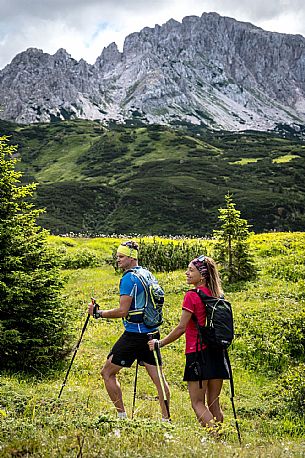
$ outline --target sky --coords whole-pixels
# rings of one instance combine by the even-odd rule
[[[10,63],[14,56],[30,47],[38,48],[50,54],[54,54],[59,48],[63,48],[74,58],[78,60],[82,58],[89,63],[93,64],[104,48],[114,41],[122,51],[125,36],[138,31],[147,26],[152,28],[157,24],[161,25],[172,18],[180,22],[183,17],[192,15],[201,16],[203,12],[216,12],[223,16],[228,16],[241,21],[249,22],[266,30],[278,32],[305,35],[305,0],[165,0],[0,0],[0,69]]]

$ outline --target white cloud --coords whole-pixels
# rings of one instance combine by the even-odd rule
[[[276,32],[295,34],[300,34],[304,36],[305,34],[304,21],[305,19],[303,15],[298,16],[293,13],[287,13],[279,15],[276,19],[266,20],[261,22],[261,27],[266,30]]]
[[[215,11],[222,15],[231,16],[238,20],[250,22],[267,30],[291,33],[299,33],[305,36],[305,9],[303,5],[303,0],[212,0],[188,0],[184,2],[180,0],[127,0],[58,0],[0,0],[0,69],[18,53],[30,47],[39,48],[53,55],[59,48],[64,48],[76,59],[83,58],[92,64],[104,48],[114,41],[122,49],[124,38],[130,33],[139,31],[146,26],[153,27],[157,24],[161,25],[171,18],[181,21],[184,16],[193,15],[201,16],[203,12]]]

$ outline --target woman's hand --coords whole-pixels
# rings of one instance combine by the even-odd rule
[[[155,347],[156,343],[158,346],[159,342],[157,339],[151,339],[153,340],[149,340],[148,343],[150,351],[153,351]]]

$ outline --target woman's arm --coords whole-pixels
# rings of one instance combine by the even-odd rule
[[[184,334],[188,323],[191,318],[192,314],[192,313],[188,311],[183,309],[179,324],[166,336],[159,341],[159,346],[162,347],[171,343],[176,340],[182,335]],[[156,339],[154,339],[148,342],[151,351],[152,349],[153,351],[156,340]]]

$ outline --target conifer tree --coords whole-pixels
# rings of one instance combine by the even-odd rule
[[[48,246],[46,237],[48,232],[40,228],[36,223],[36,219],[42,210],[36,210],[30,200],[35,188],[35,184],[21,185],[22,173],[16,170],[16,147],[9,145],[7,137],[3,136],[0,140],[0,369],[7,368],[17,370],[40,369],[46,368],[65,354],[69,337],[69,330],[67,324],[67,308],[61,297],[62,284],[59,273],[58,259]]]
[[[246,220],[240,217],[240,211],[235,208],[235,204],[232,200],[232,196],[228,193],[225,197],[226,203],[226,208],[219,209],[219,219],[221,222],[221,229],[212,231],[216,239],[215,250],[215,259],[222,267],[221,271],[222,277],[230,283],[243,280],[249,280],[255,278],[257,272],[254,264],[252,255],[250,252],[248,239],[250,235],[249,228],[251,227]]]

